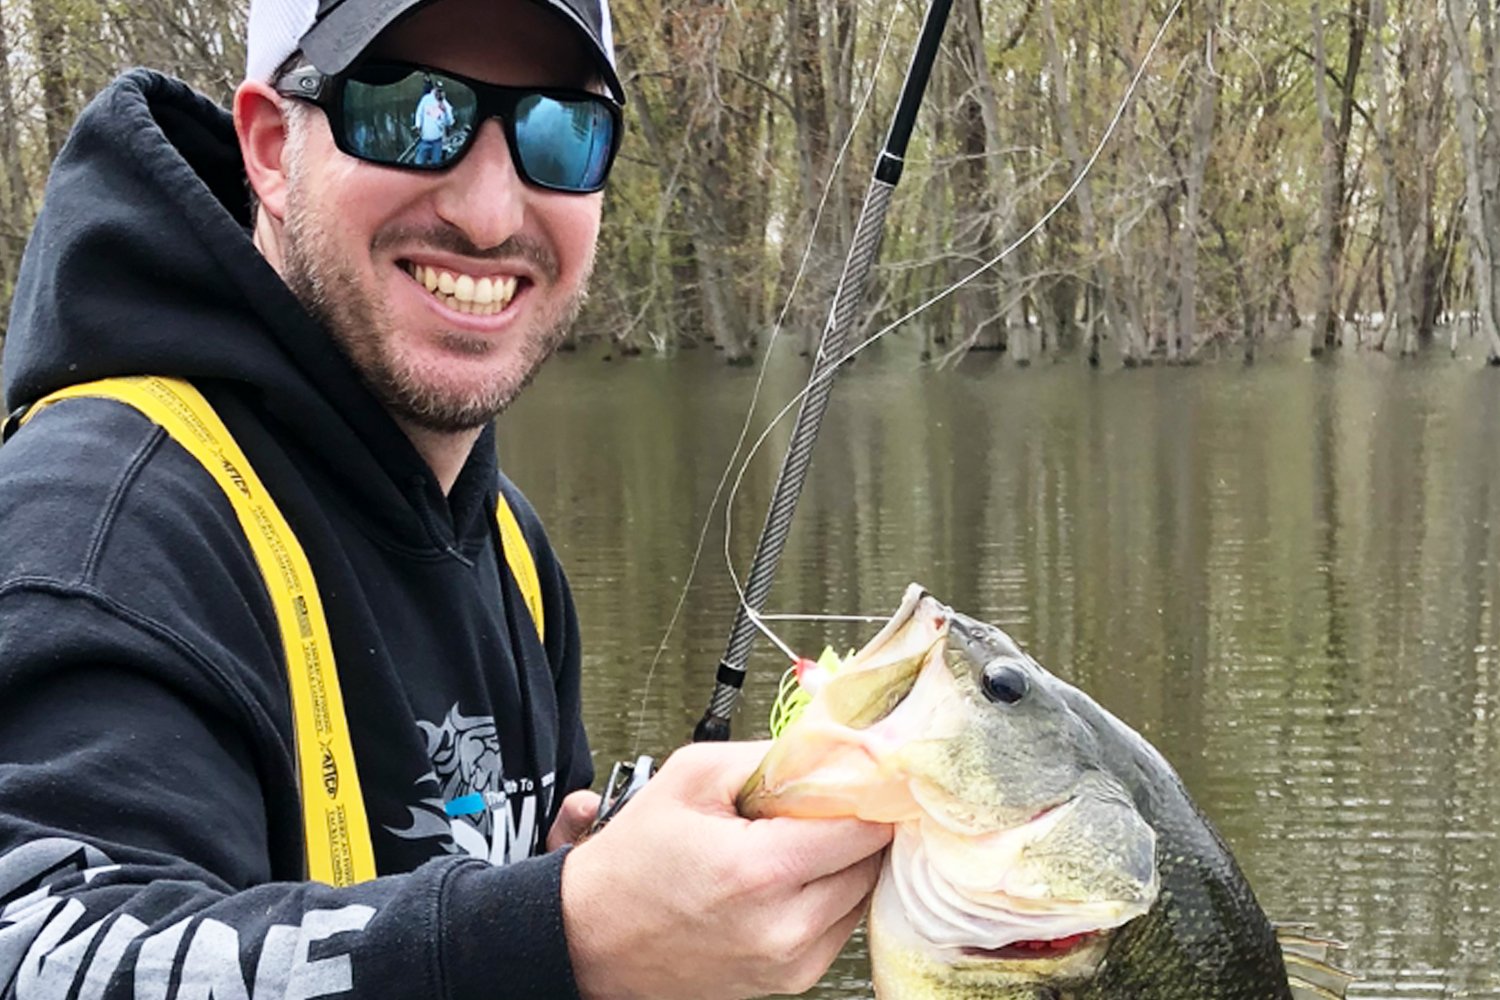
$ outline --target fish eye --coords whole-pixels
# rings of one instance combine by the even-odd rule
[[[1015,666],[1005,662],[993,662],[985,667],[982,677],[982,686],[985,694],[992,702],[1009,705],[1019,702],[1029,692],[1029,681],[1025,673]]]

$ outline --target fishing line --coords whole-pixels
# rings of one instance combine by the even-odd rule
[[[870,72],[870,82],[857,107],[849,130],[830,167],[792,283],[771,330],[757,373],[746,415],[733,449],[711,498],[683,586],[648,669],[643,686],[633,754],[639,754],[651,685],[670,638],[682,613],[711,528],[714,513],[750,431],[756,407],[760,398],[773,348],[784,327],[785,321],[805,274],[834,184],[865,115],[879,79],[879,71],[883,64],[897,20],[890,18]],[[796,654],[775,635],[767,635],[790,659],[796,660]],[[737,580],[736,592],[742,602],[745,598]],[[726,526],[732,496],[725,506]],[[753,450],[744,458],[747,466],[754,454]]]
[[[784,651],[788,646],[764,623],[772,617],[757,613],[749,603],[731,557],[732,518],[730,513],[751,461],[780,421],[816,386],[833,377],[842,366],[872,344],[916,316],[940,302],[992,269],[1036,236],[1073,197],[1092,171],[1116,131],[1172,21],[1186,0],[1177,0],[1165,16],[1106,129],[1087,161],[1061,196],[1032,226],[995,256],[965,276],[895,320],[849,350],[840,361],[821,376],[809,380],[772,419],[748,451],[735,477],[726,501],[724,552],[726,565],[742,609],[758,631]],[[887,616],[875,620],[887,620]]]
[[[758,616],[763,621],[804,621],[868,623],[889,621],[890,615],[875,616],[871,615],[804,613],[763,613]]]

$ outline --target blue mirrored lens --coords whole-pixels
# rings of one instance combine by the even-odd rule
[[[396,165],[439,167],[448,165],[462,150],[476,119],[477,95],[462,82],[411,69],[375,65],[346,82],[343,94],[343,120],[345,139],[355,154],[375,162]]]
[[[514,121],[515,151],[524,171],[537,183],[566,190],[587,191],[598,188],[604,181],[614,137],[614,119],[604,105],[593,101],[571,101],[532,93],[517,102]]]

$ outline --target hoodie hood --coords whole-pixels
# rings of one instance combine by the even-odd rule
[[[271,420],[277,420],[357,495],[360,506],[382,521],[381,510],[410,526],[410,505],[441,505],[441,491],[423,459],[319,323],[305,310],[251,241],[248,188],[230,114],[178,81],[137,69],[112,82],[82,113],[49,178],[42,211],[22,259],[3,358],[5,407],[10,412],[64,386],[111,376],[151,374],[231,383]],[[484,434],[469,465],[493,455],[492,432]],[[462,480],[494,480],[467,468]]]

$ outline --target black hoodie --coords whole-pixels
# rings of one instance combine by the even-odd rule
[[[492,431],[482,437],[448,497],[402,432],[250,242],[245,178],[229,115],[176,81],[138,70],[119,79],[86,109],[55,166],[21,270],[4,358],[6,408],[17,409],[60,387],[110,375],[151,374],[189,378],[213,403],[305,548],[327,611],[380,878],[342,890],[306,881],[286,673],[268,594],[227,500],[202,468],[161,430],[124,405],[86,398],[52,405],[0,448],[0,991],[19,998],[493,997],[576,996],[560,912],[561,852],[543,856],[540,847],[563,796],[593,779],[579,714],[578,628],[564,578],[532,510],[497,470]],[[504,489],[534,553],[544,595],[544,644],[498,551],[495,490]]]

